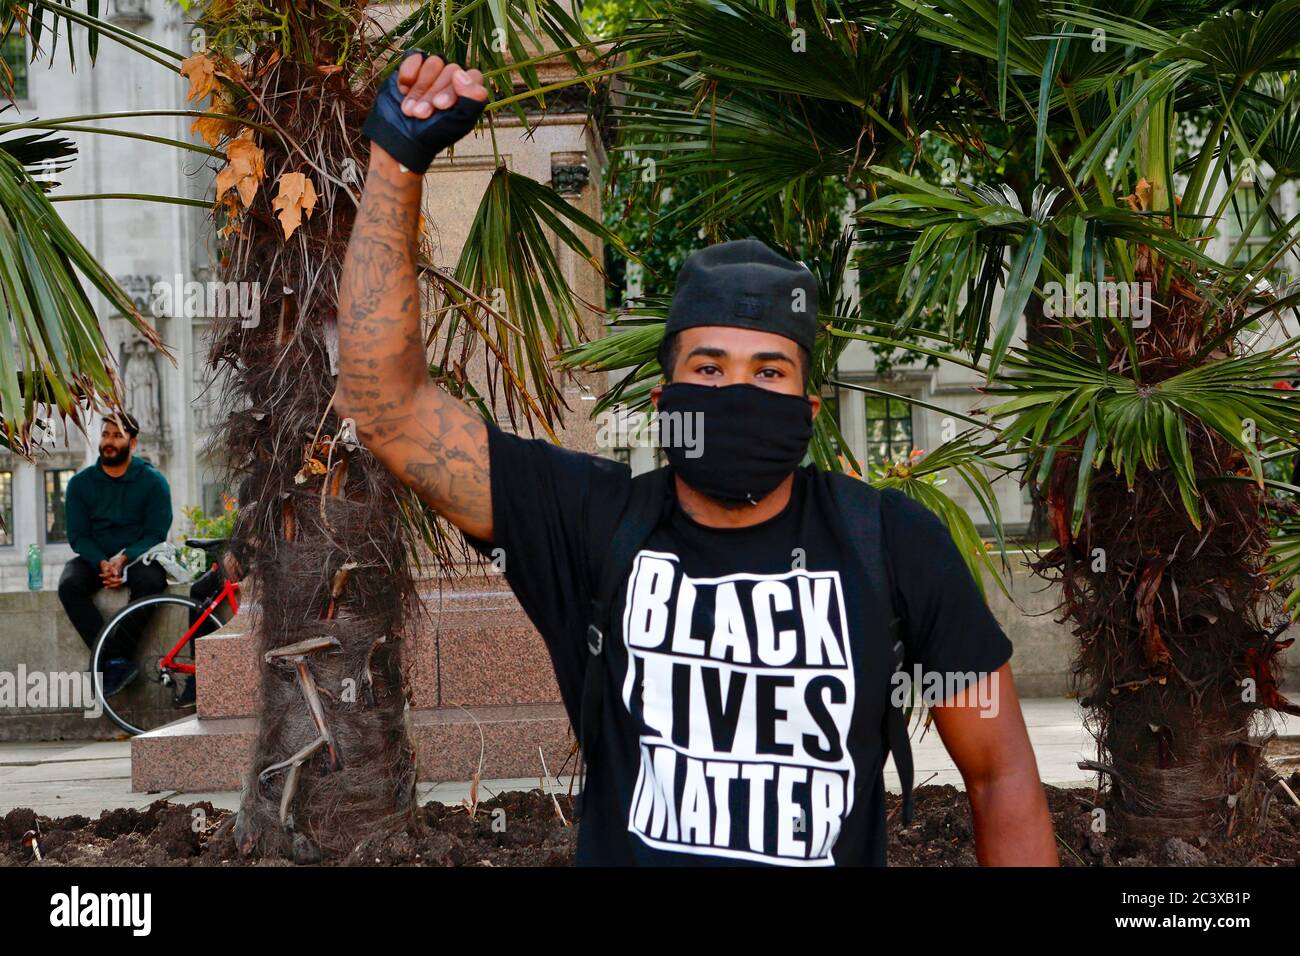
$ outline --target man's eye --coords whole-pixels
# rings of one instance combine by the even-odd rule
[[[765,368],[760,370],[758,374],[762,377],[770,379],[782,377],[784,373],[780,370],[775,368]]]

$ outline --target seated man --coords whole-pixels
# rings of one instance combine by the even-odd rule
[[[76,556],[65,565],[58,586],[60,600],[79,635],[92,651],[104,621],[92,598],[101,587],[116,589],[126,586],[131,600],[165,591],[168,582],[163,567],[135,560],[166,538],[173,517],[169,485],[161,472],[132,455],[138,443],[138,425],[132,417],[122,411],[106,419],[102,427],[98,462],[78,472],[68,483],[65,499],[67,536]],[[141,632],[137,628],[119,633],[103,667],[105,697],[122,691],[139,673],[132,657]]]

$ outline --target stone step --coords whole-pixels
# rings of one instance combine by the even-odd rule
[[[416,709],[461,706],[474,707],[557,702],[560,698],[547,648],[510,591],[498,588],[443,590],[422,589],[424,613],[416,623],[414,633],[402,650]],[[256,605],[246,604],[237,617],[220,630],[196,641],[196,664],[200,676],[197,713],[203,719],[246,717],[257,714],[260,677],[253,635],[250,628]],[[202,675],[217,675],[215,679],[205,681]]]
[[[465,781],[479,771],[482,778],[531,778],[542,774],[541,746],[550,774],[559,775],[573,745],[567,716],[560,704],[530,704],[522,705],[417,709],[409,712],[411,737],[415,748],[420,782]],[[249,769],[257,724],[253,717],[200,718],[192,716],[131,739],[132,790],[138,792],[239,790]]]

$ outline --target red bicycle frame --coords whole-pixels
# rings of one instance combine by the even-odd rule
[[[239,582],[226,579],[217,595],[207,604],[200,615],[166,656],[159,661],[159,670],[168,670],[191,675],[196,672],[195,665],[175,662],[174,658],[185,645],[190,641],[197,630],[223,600],[229,601],[233,615],[238,613],[238,601],[236,596],[239,590]]]

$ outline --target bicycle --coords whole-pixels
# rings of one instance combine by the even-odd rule
[[[187,596],[170,594],[151,595],[129,603],[104,624],[92,650],[90,668],[94,685],[94,695],[104,714],[116,725],[130,735],[139,735],[175,720],[182,676],[195,680],[194,639],[212,633],[229,621],[238,611],[239,582],[226,577],[216,595],[206,602],[197,601]],[[113,698],[105,698],[103,666],[109,659],[114,640],[129,625],[140,633],[131,659],[145,681],[136,680]],[[186,546],[212,553],[223,551],[228,539],[191,539],[185,541]],[[230,613],[224,620],[214,612],[223,602],[229,605]],[[177,641],[170,640],[179,631],[184,631]]]

